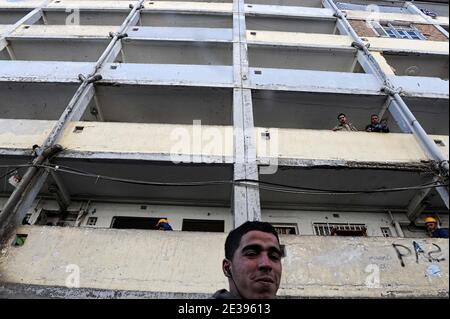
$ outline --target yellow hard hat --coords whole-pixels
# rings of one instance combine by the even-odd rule
[[[168,223],[168,220],[166,219],[160,219],[157,224],[156,226],[157,226],[161,223]]]
[[[425,224],[430,223],[437,223],[437,220],[433,217],[428,217],[426,218],[425,219]]]

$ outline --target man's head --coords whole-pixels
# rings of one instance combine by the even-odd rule
[[[344,113],[340,113],[337,117],[337,118],[341,124],[347,124],[347,118],[345,114]]]
[[[282,269],[281,259],[282,253],[277,232],[268,222],[247,222],[234,230],[228,235],[225,244],[225,258],[222,265],[225,276],[229,278],[230,292],[237,296],[247,299],[264,299],[275,298],[277,292],[280,284]]]
[[[163,218],[159,219],[159,220],[156,225],[156,228],[161,229],[165,228],[163,227],[164,225],[162,224],[168,224],[168,220],[166,218]]]
[[[430,216],[430,217],[425,218],[425,224],[428,231],[431,232],[437,229],[437,220],[433,217]]]
[[[371,117],[371,124],[375,125],[378,124],[379,124],[379,118],[377,114],[372,114]]]

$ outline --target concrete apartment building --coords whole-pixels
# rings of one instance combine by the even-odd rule
[[[448,1],[280,0],[193,0],[187,1],[97,0],[0,0],[0,239],[0,297],[107,298],[134,297],[151,298],[205,298],[228,283],[220,270],[226,233],[247,220],[267,220],[278,229],[285,252],[280,297],[343,298],[448,297],[449,271],[448,239],[428,238],[423,220],[427,215],[439,219],[442,227],[449,227],[448,160],[449,156]],[[387,119],[390,133],[365,133],[371,114]],[[332,132],[341,111],[359,131]],[[158,219],[168,218],[174,232],[155,231]],[[424,251],[416,256],[413,242],[417,242]]]

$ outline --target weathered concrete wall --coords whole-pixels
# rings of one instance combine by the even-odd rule
[[[425,41],[405,39],[396,39],[384,37],[379,37],[373,30],[366,26],[365,21],[349,20],[355,30],[366,42],[370,43],[370,49],[373,51],[392,51],[443,54],[449,54],[448,42],[429,30],[432,26],[427,26],[426,33],[432,35],[433,41]],[[352,39],[349,36],[311,33],[291,32],[247,30],[247,39],[249,43],[262,44],[278,44],[311,47],[316,47],[351,48]]]
[[[385,162],[389,163],[400,162],[419,162],[427,159],[413,135],[392,133],[388,134],[378,134],[363,132],[333,132],[329,130],[269,129],[271,139],[270,141],[261,136],[265,129],[260,129],[257,135],[258,141],[258,157],[277,156],[273,152],[277,152],[279,158],[293,158],[317,160],[337,160],[371,162]],[[448,137],[442,136],[438,138],[443,140],[446,146],[441,148],[444,155],[448,156]],[[275,143],[278,149],[272,147]]]
[[[169,10],[192,11],[215,12],[231,13],[233,8],[233,3],[220,3],[219,1],[211,2],[197,2],[189,1],[191,2],[175,1],[159,1],[152,3],[146,2],[144,5],[145,11],[162,11]]]
[[[414,52],[421,53],[448,54],[449,50],[448,42],[438,41],[425,41],[405,39],[399,39],[379,37],[368,37],[367,40],[370,44],[370,50],[389,51]]]
[[[55,122],[51,121],[41,121],[37,120],[33,121],[25,120],[20,120],[0,119],[0,148],[13,149],[31,149],[34,144],[41,145],[50,132]]]
[[[108,291],[140,291],[165,296],[180,293],[193,294],[198,296],[207,295],[227,285],[221,270],[225,234],[119,230],[106,230],[74,228],[42,227],[33,226],[17,228],[17,233],[29,235],[22,247],[5,246],[0,257],[0,279],[10,293],[15,284],[57,287],[63,287],[73,282],[74,269],[80,269],[80,287],[86,289],[100,289]],[[446,261],[430,262],[422,254],[416,263],[412,239],[384,238],[311,237],[307,236],[282,236],[281,241],[286,247],[286,256],[283,261],[284,270],[279,296],[287,297],[448,297],[449,268],[448,240],[438,239],[420,239],[416,240],[427,253],[440,247],[442,254],[432,254],[433,257],[444,257]],[[406,266],[402,267],[392,244],[398,244],[402,255],[410,249],[411,255],[402,258]],[[76,291],[72,290],[68,297],[77,297]],[[8,243],[13,241],[12,236]]]
[[[336,47],[350,47],[352,42],[351,37],[344,35],[337,35],[313,33],[287,32],[251,30],[247,30],[247,41],[250,43],[272,43],[306,45],[317,47],[327,47],[331,46]]]
[[[59,141],[67,151],[86,152],[108,152],[154,154],[201,154],[205,156],[210,156],[231,158],[233,154],[233,130],[231,126],[202,126],[200,131],[188,125],[121,123],[87,122],[75,122],[70,123]],[[261,134],[267,130],[264,128],[257,128],[258,157],[270,157],[307,159],[318,160],[344,160],[348,161],[402,163],[424,161],[426,157],[414,137],[408,134],[377,134],[362,132],[338,133],[327,130],[270,129],[271,140],[266,140]],[[41,144],[54,125],[54,121],[16,120],[0,120],[0,148],[7,149],[30,149],[33,144]],[[449,136],[430,136],[444,142],[444,146],[440,146],[444,155],[448,157],[449,149]],[[277,149],[271,146],[275,141]]]
[[[96,37],[100,37],[107,38],[110,32],[116,32],[119,30],[119,26],[96,26],[74,25],[63,25],[65,26],[57,25],[23,25],[13,32],[12,36],[22,37],[26,37],[35,36],[49,38],[55,37],[74,36],[82,38]]]
[[[347,10],[348,11],[343,10],[347,13],[347,19],[352,20],[370,20],[393,21],[405,22],[418,23],[428,23],[425,19],[419,15],[411,14],[396,13],[380,12],[378,13],[369,11]]]
[[[65,148],[75,151],[116,152],[153,153],[176,154],[201,154],[207,156],[220,156],[233,157],[233,127],[229,126],[209,126],[195,127],[191,125],[119,123],[83,122],[75,122],[69,124],[63,135],[59,141]],[[76,130],[77,127],[82,128],[82,131]]]

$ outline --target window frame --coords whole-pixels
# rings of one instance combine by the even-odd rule
[[[384,226],[382,227],[380,227],[381,232],[383,237],[386,238],[394,237],[393,236],[393,234],[390,227]]]
[[[373,21],[372,20],[371,25],[374,31],[381,37],[400,39],[419,40],[428,40],[413,24],[405,25],[394,25],[389,22],[385,23]],[[415,33],[412,35],[408,32]]]
[[[294,229],[295,234],[281,234],[277,232],[280,235],[299,235],[298,225],[295,223],[271,223],[272,225],[275,229],[279,228],[286,229]]]
[[[333,236],[332,232],[333,228],[337,227],[339,231],[364,231],[366,235],[362,236],[356,236],[359,237],[369,237],[367,224],[359,223],[338,223],[318,222],[312,222],[313,234],[316,236],[322,236],[324,237]]]

